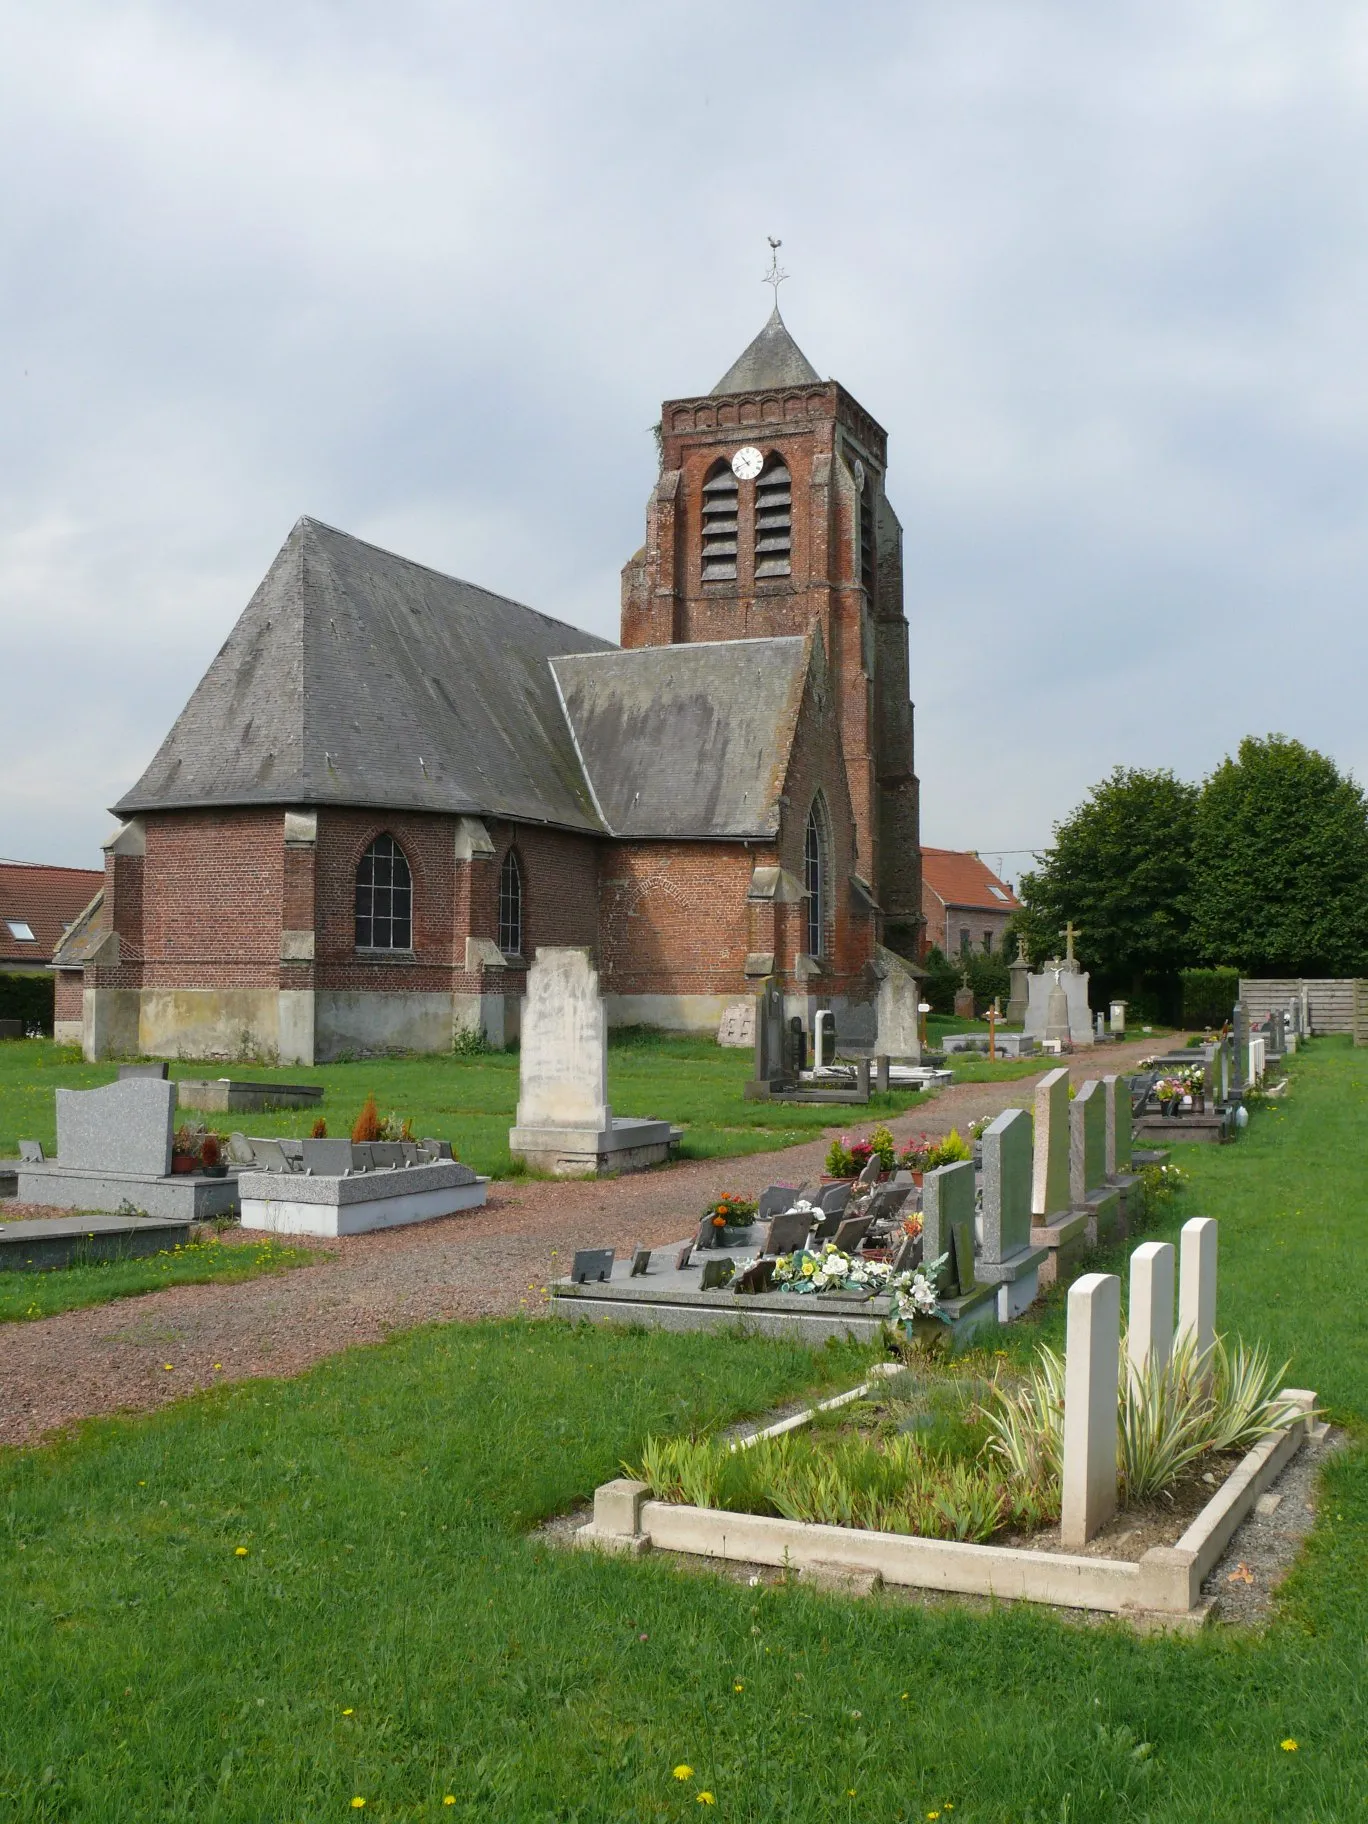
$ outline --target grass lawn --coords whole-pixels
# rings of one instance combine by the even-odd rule
[[[217,1240],[199,1241],[144,1257],[41,1271],[0,1271],[0,1323],[35,1319],[162,1289],[170,1285],[241,1281],[307,1264],[316,1257],[309,1250],[283,1246],[271,1238],[255,1243],[225,1244]]]
[[[943,1824],[1246,1824],[1359,1818],[1368,1802],[1368,1462],[1360,1438],[1329,1467],[1319,1524],[1268,1634],[1139,1638],[1120,1624],[1085,1626],[1030,1609],[839,1601],[800,1588],[763,1590],[641,1562],[551,1551],[528,1540],[529,1525],[585,1496],[652,1434],[708,1425],[859,1373],[860,1351],[514,1322],[429,1328],[327,1363],[295,1383],[241,1382],[150,1416],[102,1422],[49,1450],[0,1455],[0,1816],[21,1820],[195,1820],[197,1824],[342,1818],[355,1808],[376,1819],[553,1820],[915,1820],[939,1812]],[[1193,1185],[1154,1232],[1169,1236],[1193,1212],[1221,1218],[1220,1325],[1292,1356],[1291,1381],[1317,1389],[1338,1419],[1361,1428],[1368,1406],[1362,1314],[1368,1294],[1368,1066],[1344,1043],[1323,1040],[1293,1061],[1294,1091],[1282,1112],[1259,1112],[1236,1148],[1186,1150]],[[1060,1331],[1059,1303],[1007,1335],[1013,1352]]]
[[[480,1172],[507,1177],[513,1169],[506,1141],[517,1104],[519,1060],[515,1052],[472,1057],[430,1055],[275,1069],[245,1064],[171,1064],[172,1078],[229,1075],[237,1079],[324,1084],[325,1095],[319,1109],[202,1118],[223,1130],[239,1127],[254,1135],[305,1135],[320,1112],[334,1135],[348,1134],[368,1094],[374,1093],[381,1112],[411,1117],[415,1134],[450,1139],[462,1159]],[[609,1049],[609,1098],[617,1115],[669,1119],[685,1129],[682,1157],[732,1157],[787,1146],[842,1123],[843,1109],[744,1101],[741,1093],[753,1067],[750,1051],[723,1049],[707,1038],[671,1037],[627,1031]],[[0,1155],[17,1153],[19,1138],[40,1139],[50,1153],[55,1146],[55,1087],[89,1088],[115,1080],[114,1064],[86,1064],[75,1049],[40,1040],[0,1042]],[[873,1093],[868,1108],[855,1111],[867,1126],[917,1104],[916,1092]]]

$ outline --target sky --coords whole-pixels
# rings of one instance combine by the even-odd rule
[[[166,3],[0,0],[0,856],[97,867],[113,801],[138,777],[301,513],[615,638],[621,565],[642,542],[660,400],[708,390],[766,318],[767,234],[782,237],[784,317],[816,369],[840,381],[889,431],[889,495],[902,520],[924,842],[980,851],[1013,880],[1091,785],[1120,763],[1202,777],[1249,732],[1295,735],[1367,778],[1368,368],[1368,11],[1332,0],[1112,0],[789,0],[783,8],[591,0]]]

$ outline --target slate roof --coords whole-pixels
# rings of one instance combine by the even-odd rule
[[[122,817],[156,809],[261,804],[336,804],[486,814],[597,832],[601,826],[579,764],[547,661],[557,654],[614,650],[609,643],[474,585],[449,577],[305,517],[297,522],[265,578],[140,780],[113,808]]]
[[[780,315],[777,302],[766,324],[720,381],[711,390],[712,396],[820,383],[820,377],[791,336]]]
[[[555,658],[552,665],[576,744],[606,827],[617,837],[771,837],[778,829],[782,789],[808,668],[807,642],[801,636],[654,647]]]
[[[66,928],[80,915],[103,884],[103,871],[0,861],[0,970],[11,964],[46,965],[52,958]],[[10,929],[10,921],[33,932],[33,940],[17,937]]]
[[[100,923],[105,891],[102,885],[66,929],[54,951],[52,959],[53,966],[59,968],[74,968],[83,966],[93,951],[109,935]]]
[[[946,906],[967,909],[980,909],[1003,913],[1017,909],[1020,903],[1011,888],[988,869],[976,853],[923,847],[921,853],[924,882]]]

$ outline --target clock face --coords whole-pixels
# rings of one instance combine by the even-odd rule
[[[739,480],[755,480],[759,475],[763,467],[763,457],[760,451],[752,446],[745,446],[736,452],[732,459],[731,468]]]
[[[852,473],[857,491],[863,492],[866,478],[866,472],[862,461],[857,458],[852,465]]]

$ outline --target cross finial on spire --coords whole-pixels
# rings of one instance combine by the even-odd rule
[[[771,236],[766,236],[771,250],[771,268],[764,276],[762,282],[772,285],[776,312],[778,300],[778,287],[790,276],[778,266],[778,250],[782,244],[782,240]]]

